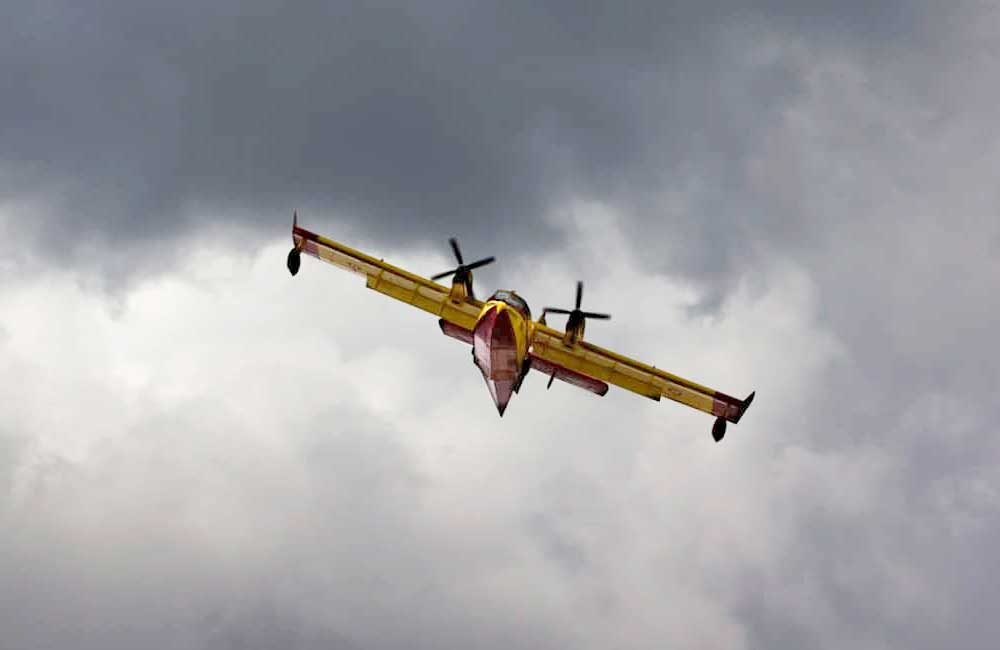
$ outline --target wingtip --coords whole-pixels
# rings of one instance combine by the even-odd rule
[[[293,229],[298,226],[297,225],[297,210],[293,210]]]
[[[753,391],[741,402],[739,407],[739,411],[735,419],[731,420],[735,423],[738,423],[746,412],[754,400],[756,392],[757,391]]]

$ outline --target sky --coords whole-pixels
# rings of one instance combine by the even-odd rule
[[[353,2],[79,2],[13,0],[0,11],[0,648],[288,648],[995,648],[1000,629],[992,604],[1000,598],[1000,441],[996,331],[1000,328],[1000,122],[1000,7],[990,2],[790,2]],[[587,327],[587,339],[739,397],[757,390],[755,405],[718,446],[710,439],[711,418],[667,401],[655,403],[615,389],[603,398],[532,375],[501,420],[463,344],[442,336],[433,318],[366,289],[358,278],[307,258],[295,279],[284,270],[293,208],[305,227],[428,277],[453,266],[446,238],[457,236],[468,259],[495,255],[498,262],[475,273],[478,294],[514,287],[533,307],[570,305],[577,279],[585,282],[584,308],[614,314]]]

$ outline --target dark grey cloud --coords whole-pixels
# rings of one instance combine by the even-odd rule
[[[96,8],[53,2],[11,4],[4,10],[2,156],[8,178],[3,197],[33,196],[49,207],[45,232],[59,248],[94,258],[96,249],[154,242],[162,248],[171,237],[196,229],[193,218],[248,222],[279,228],[293,206],[324,223],[333,215],[361,223],[374,236],[396,242],[461,234],[483,250],[519,242],[532,248],[557,236],[541,218],[572,194],[609,200],[635,213],[636,225],[665,218],[653,208],[645,215],[628,205],[673,178],[694,179],[710,189],[689,212],[665,219],[673,227],[699,218],[680,233],[711,243],[737,214],[746,213],[739,168],[759,133],[777,118],[800,83],[784,61],[747,65],[755,34],[737,29],[745,25],[849,47],[911,46],[930,17],[926,5],[883,2],[879,9],[822,1],[807,9],[796,3],[643,3],[612,11],[599,4],[559,3],[302,3],[281,10],[263,2],[199,5],[111,2]],[[702,271],[721,263],[694,256],[681,264]]]

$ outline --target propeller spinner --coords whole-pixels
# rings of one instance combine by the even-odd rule
[[[436,280],[449,276],[454,276],[453,282],[460,282],[464,284],[468,295],[474,299],[475,298],[472,287],[472,270],[493,263],[496,258],[492,256],[478,260],[469,264],[465,264],[456,238],[450,238],[449,242],[459,265],[454,269],[437,274],[431,277],[431,280]]]
[[[544,324],[545,313],[565,314],[569,316],[566,327],[567,342],[571,343],[576,341],[583,337],[586,318],[608,320],[611,315],[603,313],[587,312],[581,310],[581,306],[583,290],[583,283],[579,281],[577,283],[575,307],[573,310],[549,307],[544,307],[540,321]]]

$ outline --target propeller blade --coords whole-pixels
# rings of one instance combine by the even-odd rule
[[[464,266],[466,270],[472,270],[492,263],[495,261],[495,257],[491,256],[490,257],[482,259]]]
[[[496,258],[492,256],[478,260],[466,266],[457,239],[453,238],[449,238],[449,242],[458,264],[457,268],[432,276],[430,280],[437,280],[450,276],[454,276],[453,282],[464,282],[468,296],[475,299],[472,289],[472,285],[470,271],[494,262]]]
[[[576,302],[575,306],[576,310],[580,309],[582,299],[583,285],[582,281],[578,281],[577,283],[576,298]]]
[[[460,266],[464,264],[463,259],[458,244],[457,240],[454,238],[450,238],[449,242],[458,262]]]
[[[543,313],[547,313],[564,314],[568,315],[572,313],[570,310],[565,310],[565,309],[545,307],[543,310]]]
[[[610,314],[587,312],[581,312],[581,315],[587,318],[598,319],[602,319],[606,320],[610,319]]]

